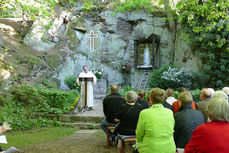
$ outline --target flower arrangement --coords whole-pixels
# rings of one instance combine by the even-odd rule
[[[123,65],[121,68],[122,72],[125,73],[130,73],[131,71],[131,66],[127,65]]]
[[[101,79],[102,77],[103,72],[102,71],[94,70],[93,72],[95,75],[97,79]]]

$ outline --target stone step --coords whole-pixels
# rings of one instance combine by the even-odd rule
[[[101,123],[101,122],[104,118],[105,117],[97,116],[84,116],[68,115],[62,115],[46,114],[39,114],[39,116],[45,117],[51,119],[57,119],[58,121],[67,122],[76,122],[74,121],[81,122],[88,122]]]
[[[68,122],[62,122],[61,125],[64,126],[71,127],[75,127],[79,129],[100,129],[100,123],[96,123],[90,122],[87,123],[83,122],[72,122],[74,123]]]

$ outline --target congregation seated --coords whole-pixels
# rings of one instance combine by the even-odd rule
[[[108,130],[110,138],[112,141],[113,142],[115,141],[115,137],[116,137],[114,133],[107,129],[107,126],[114,126],[116,125],[115,118],[119,110],[121,105],[126,103],[124,98],[119,94],[118,87],[115,85],[114,84],[111,88],[111,93],[104,98],[103,103],[103,110],[106,118],[101,122],[101,127],[104,132],[107,133]]]
[[[137,103],[136,104],[137,99],[137,95],[134,91],[130,91],[126,94],[125,99],[127,103],[128,104],[125,104],[121,105],[120,110],[117,115],[115,121],[120,122],[119,125],[119,127],[117,133],[120,135],[135,135],[135,132],[138,120],[139,114],[144,108],[143,106]],[[119,152],[124,152],[120,150],[122,147],[120,142],[119,144]]]
[[[174,115],[175,122],[174,133],[174,137],[175,143],[177,148],[185,148],[185,147],[188,143],[189,142],[192,135],[192,132],[200,125],[205,123],[205,121],[202,112],[192,109],[191,104],[191,103],[193,100],[191,93],[187,91],[186,91],[179,94],[179,101],[181,101],[181,107],[179,111],[175,114]]]
[[[197,110],[201,111],[202,112],[204,116],[205,122],[207,122],[208,118],[206,109],[207,105],[207,104],[211,98],[211,92],[207,89],[202,89],[200,93],[200,99],[201,101],[196,104]]]
[[[137,102],[135,102],[143,106],[145,108],[143,109],[149,108],[148,102],[145,100],[146,92],[142,90],[139,90],[137,93],[138,97]]]
[[[178,99],[174,98],[174,91],[170,88],[168,88],[165,92],[165,94],[166,98],[164,103],[163,104],[164,107],[169,109],[173,111],[173,107],[172,106],[175,101],[178,101],[176,100]]]
[[[202,153],[228,153],[229,151],[228,143],[229,141],[229,123],[228,125],[229,119],[229,103],[224,98],[220,97],[215,97],[208,102],[207,107],[207,112],[208,116],[211,121],[207,123],[201,125],[195,129],[192,135],[190,142],[186,145],[185,149],[185,153],[197,153],[195,152]]]
[[[181,102],[180,101],[176,101],[172,104],[173,108],[173,113],[174,113],[178,112],[181,106]],[[183,87],[179,89],[179,93],[186,91],[188,91],[188,89]],[[192,108],[196,110],[196,105],[194,101],[192,101],[191,106]]]
[[[149,109],[145,109],[141,111],[137,125],[136,134],[136,143],[137,149],[139,153],[174,153],[176,152],[176,148],[173,135],[174,129],[174,125],[175,123],[172,111],[168,109],[163,107],[162,103],[164,102],[165,98],[165,92],[163,89],[157,88],[153,88],[150,93],[150,100],[152,104],[152,105]]]

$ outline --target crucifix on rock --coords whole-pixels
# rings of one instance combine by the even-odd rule
[[[90,31],[90,34],[86,34],[86,37],[90,39],[90,51],[93,52],[94,52],[95,48],[95,38],[98,38],[98,34],[95,34],[94,31]]]

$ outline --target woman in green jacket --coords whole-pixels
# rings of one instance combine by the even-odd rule
[[[141,111],[138,122],[136,132],[137,150],[138,148],[139,153],[175,153],[176,149],[173,135],[174,131],[174,127],[175,123],[172,111],[168,109],[163,107],[162,103],[164,102],[165,97],[165,93],[163,89],[157,88],[153,88],[151,91],[150,95],[150,99],[152,103],[152,107],[148,109]]]

